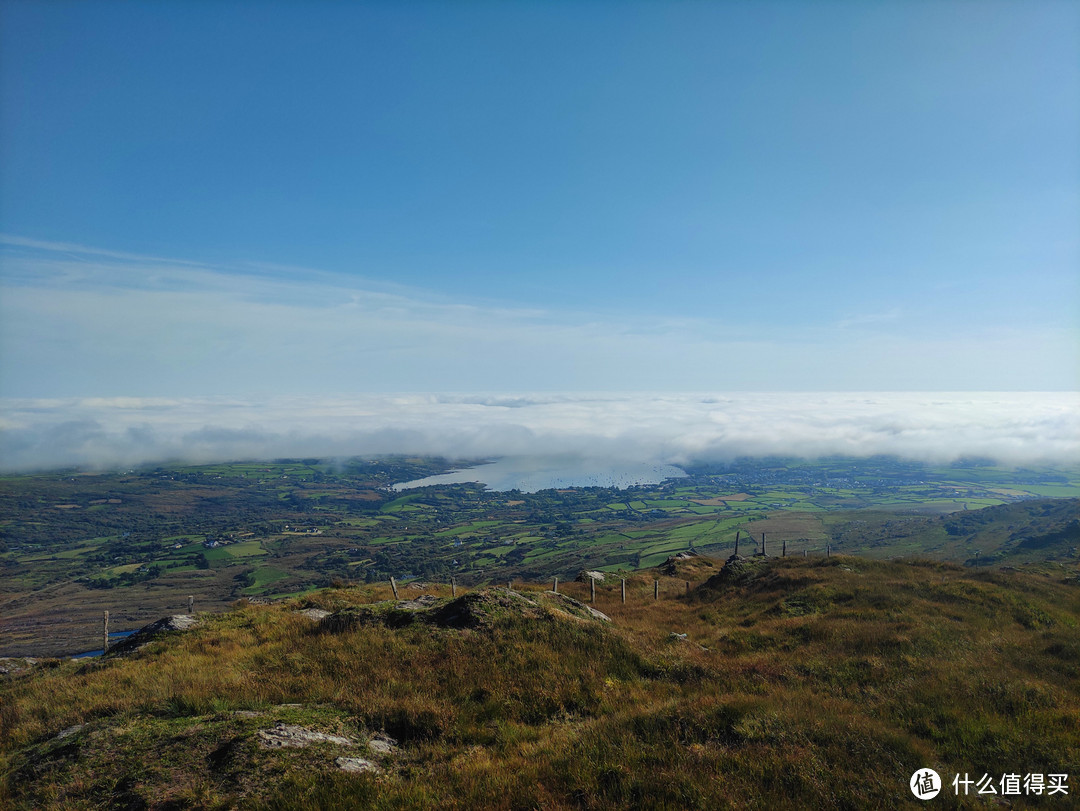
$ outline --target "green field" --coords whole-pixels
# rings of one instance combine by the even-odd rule
[[[291,573],[269,566],[260,566],[251,573],[252,584],[244,589],[244,594],[252,595],[262,593],[272,584],[289,577]]]
[[[232,544],[206,549],[202,553],[208,561],[215,562],[228,561],[264,555],[268,554],[259,541],[247,541],[240,543]]]
[[[1034,513],[1008,514],[993,531],[970,518],[981,509],[1019,508],[1037,496],[1080,493],[1080,468],[933,467],[877,457],[871,460],[748,460],[689,469],[686,478],[634,489],[574,488],[508,495],[467,483],[393,494],[387,487],[395,481],[418,479],[447,467],[447,461],[416,459],[335,463],[257,462],[172,468],[82,477],[43,474],[0,478],[0,572],[0,610],[14,617],[10,638],[31,634],[40,618],[72,604],[88,618],[103,609],[131,604],[133,617],[176,608],[176,593],[195,591],[221,604],[266,590],[279,575],[284,587],[354,580],[377,582],[408,575],[436,582],[501,581],[509,577],[574,578],[581,570],[658,565],[675,551],[691,550],[726,555],[734,548],[735,532],[743,532],[743,551],[754,554],[763,531],[768,534],[770,552],[823,553],[826,547],[880,559],[921,554],[972,565],[1076,567],[1063,517],[1049,529],[1026,530],[1044,519]],[[692,504],[689,499],[718,501],[715,505]],[[108,510],[87,510],[105,499]],[[220,542],[216,549],[203,546],[209,538]],[[722,500],[743,493],[745,501]]]

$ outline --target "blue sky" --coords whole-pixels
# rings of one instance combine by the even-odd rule
[[[1070,2],[676,2],[662,3],[5,2],[0,12],[0,397],[255,395],[292,387],[308,392],[673,390],[1078,390],[1080,381],[1080,5]]]

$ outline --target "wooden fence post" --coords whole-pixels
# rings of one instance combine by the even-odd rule
[[[558,578],[559,577],[555,576],[553,582],[553,592],[557,594],[558,592]]]
[[[452,577],[451,579],[452,597],[456,597],[456,578]]]
[[[654,600],[658,600],[659,588],[659,581],[654,579]]]
[[[513,590],[512,587],[512,579],[509,579],[508,582],[507,589],[511,591]]]
[[[832,556],[831,555],[831,544],[827,544],[827,558]]]
[[[804,547],[803,553],[803,557],[806,558],[807,556],[807,551]]]
[[[109,647],[108,627],[109,625],[109,611],[105,609],[103,619],[103,643],[102,656],[104,656]]]
[[[595,585],[596,581],[593,577],[589,576],[590,584],[590,603],[595,603]]]
[[[767,557],[767,550],[766,533],[762,532],[762,555]]]
[[[690,581],[686,580],[686,593],[689,594],[691,589],[691,586]]]
[[[625,578],[621,578],[621,595],[622,603],[625,604],[626,600],[626,582]]]
[[[391,576],[390,581],[394,596],[395,600],[399,599],[398,591],[395,579]]]
[[[782,557],[786,557],[786,546],[787,544],[786,539],[783,541],[782,550]]]
[[[193,595],[188,595],[188,611],[189,615],[193,614]]]
[[[737,530],[735,542],[734,555],[736,556],[738,555],[739,547],[740,532],[741,531]]]

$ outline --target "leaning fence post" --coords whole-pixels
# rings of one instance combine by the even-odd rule
[[[690,581],[687,580],[685,586],[686,584],[686,593],[689,594],[691,589]]]
[[[621,578],[621,595],[622,603],[625,604],[626,600],[626,582],[625,578]]]
[[[108,649],[109,645],[108,629],[109,623],[109,611],[105,609],[103,619],[103,644],[102,655],[104,656]]]
[[[740,533],[739,529],[737,531],[735,540],[734,555],[738,556]]]
[[[654,578],[654,600],[658,599],[659,587],[659,581]]]
[[[391,576],[390,581],[394,596],[395,600],[399,599],[398,591],[395,579]]]

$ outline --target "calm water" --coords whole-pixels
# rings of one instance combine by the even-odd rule
[[[136,630],[126,630],[128,631],[110,632],[109,635],[110,642],[112,641],[130,636],[136,632]],[[75,654],[70,658],[86,658],[100,656],[102,655],[103,651],[102,649],[94,650]]]
[[[651,463],[630,463],[592,460],[574,457],[510,457],[474,467],[394,485],[393,490],[400,491],[425,486],[471,482],[479,482],[496,491],[518,490],[529,493],[545,489],[557,489],[594,486],[623,488],[641,484],[657,484],[666,479],[684,477],[686,473],[674,465]]]

